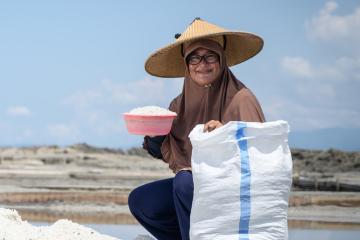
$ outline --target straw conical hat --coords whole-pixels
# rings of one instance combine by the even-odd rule
[[[145,63],[145,69],[149,74],[160,77],[183,77],[185,73],[185,67],[183,57],[183,44],[202,38],[209,38],[219,42],[224,48],[228,66],[233,66],[247,60],[260,52],[263,46],[263,39],[254,34],[245,32],[227,30],[216,25],[207,22],[196,17],[195,19],[182,34],[178,34],[177,38],[175,42],[158,50],[149,56]]]

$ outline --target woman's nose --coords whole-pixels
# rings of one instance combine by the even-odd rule
[[[204,58],[202,59],[201,60],[198,64],[197,67],[200,68],[207,67],[207,65],[209,65],[205,60]]]

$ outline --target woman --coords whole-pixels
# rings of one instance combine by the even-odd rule
[[[161,180],[146,184],[135,189],[130,193],[128,201],[130,210],[137,220],[155,237],[162,240],[189,239],[190,215],[193,196],[193,183],[191,169],[191,145],[188,135],[195,125],[204,123],[204,131],[211,131],[230,121],[243,121],[264,122],[265,118],[257,100],[250,90],[233,75],[229,67],[246,60],[257,54],[263,46],[263,42],[260,37],[249,33],[229,31],[196,18],[186,30],[177,38],[176,42],[152,54],[146,62],[145,67],[150,74],[163,77],[177,77],[184,76],[184,83],[182,93],[171,102],[169,109],[177,113],[177,117],[173,123],[171,131],[168,135],[154,137],[144,136],[144,148],[148,150],[150,154],[166,162],[175,174],[174,178]]]

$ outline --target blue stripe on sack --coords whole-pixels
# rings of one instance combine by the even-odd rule
[[[250,184],[251,178],[251,173],[250,169],[248,152],[247,147],[247,140],[241,138],[245,137],[244,132],[247,124],[240,122],[237,127],[236,138],[240,149],[241,173],[240,197],[240,217],[239,228],[240,240],[249,240],[249,225],[251,209]]]

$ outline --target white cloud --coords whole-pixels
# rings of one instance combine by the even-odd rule
[[[339,69],[339,71],[344,79],[353,79],[359,81],[360,81],[360,57],[355,58],[347,57],[342,57],[338,59],[337,60],[335,64],[335,69]]]
[[[337,97],[338,93],[337,93],[335,85],[333,84],[317,82],[307,83],[309,82],[302,82],[304,83],[300,83],[296,84],[295,89],[296,93],[304,99],[308,99],[306,100],[311,101],[315,105],[324,105],[324,103],[328,103],[330,99],[331,100],[333,101]]]
[[[92,108],[96,105],[120,106],[137,105],[153,103],[154,104],[164,104],[172,94],[174,98],[179,93],[181,89],[179,86],[178,81],[174,80],[158,79],[147,78],[137,81],[130,81],[126,83],[119,83],[109,80],[102,80],[99,85],[92,88],[80,91],[68,97],[63,102],[77,108]]]
[[[360,113],[359,108],[355,103],[360,101],[360,97],[355,89],[359,89],[360,83],[360,58],[341,57],[331,64],[317,66],[308,60],[300,57],[293,58],[285,56],[281,64],[282,69],[288,74],[288,80],[283,88],[292,93],[290,99],[296,100],[300,106],[317,108],[341,109],[341,111],[347,111],[349,118],[353,111]],[[337,118],[339,125],[343,120],[339,118],[341,116],[334,113],[328,121],[333,121]],[[310,121],[315,121],[317,116],[311,115],[313,119]],[[348,126],[355,126],[355,123],[354,123]],[[323,122],[319,127],[325,125]],[[318,118],[323,118],[319,114]],[[292,107],[287,105],[284,107]]]
[[[75,111],[71,120],[71,126],[76,126],[82,136],[92,133],[99,138],[116,135],[120,136],[127,133],[122,115],[122,113],[126,112],[135,107],[150,105],[156,105],[164,107],[168,107],[171,99],[177,96],[181,91],[183,79],[163,79],[147,77],[137,81],[130,81],[123,83],[118,82],[107,79],[100,81],[98,85],[76,92],[62,101],[70,110]],[[53,133],[60,132],[69,133],[70,131],[64,127],[52,128]]]
[[[355,43],[354,47],[360,48],[357,43],[360,41],[360,7],[355,8],[353,12],[347,15],[341,16],[335,14],[336,9],[338,8],[338,4],[333,1],[328,1],[325,5],[319,12],[320,13],[305,24],[308,36],[312,39],[316,39],[326,41],[342,41],[343,45],[345,43],[349,44],[349,42]]]
[[[94,132],[98,136],[104,136],[110,133],[113,134],[118,134],[122,133],[122,130],[121,125],[123,121],[120,117],[116,116],[112,116],[108,113],[103,111],[98,111],[94,110],[89,112],[84,112],[78,117],[84,119],[83,124],[83,126],[89,129]]]
[[[17,116],[27,116],[31,115],[31,112],[27,107],[23,106],[12,106],[7,109],[7,113],[8,115]]]
[[[293,76],[304,79],[316,79],[316,81],[329,82],[345,82],[360,81],[360,57],[355,58],[349,57],[341,57],[337,59],[334,63],[327,65],[314,66],[310,61],[301,57],[293,57],[285,56],[281,62],[281,66],[283,70]]]
[[[309,78],[313,77],[314,74],[308,61],[303,58],[299,57],[291,57],[285,56],[282,61],[281,64],[283,69],[287,72],[293,75],[301,77]]]
[[[322,44],[313,46],[317,48],[318,55],[313,58],[306,58],[302,56],[284,56],[280,63],[281,68],[287,75],[288,79],[282,88],[286,90],[283,95],[273,96],[264,103],[264,107],[268,120],[284,119],[289,121],[293,129],[298,130],[306,130],[337,127],[356,128],[360,128],[360,110],[358,102],[360,102],[360,97],[357,92],[360,86],[360,59],[359,55],[360,51],[360,8],[358,7],[349,14],[342,16],[334,14],[339,5],[333,1],[326,3],[324,7],[319,12],[317,16],[306,22],[306,28],[308,36]],[[322,57],[321,52],[327,53]]]
[[[311,105],[307,105],[300,102],[296,102],[289,99],[277,96],[264,103],[265,114],[267,118],[267,121],[277,120],[282,119],[288,121],[293,131],[309,130],[340,127],[345,128],[359,128],[360,126],[359,118],[360,120],[360,112],[352,109],[342,108],[337,108],[330,106],[326,107],[315,104]]]
[[[73,95],[67,98],[64,102],[70,104],[74,104],[75,106],[82,107],[87,107],[92,103],[100,100],[104,97],[101,92],[100,92],[96,90],[87,90],[80,92]]]

